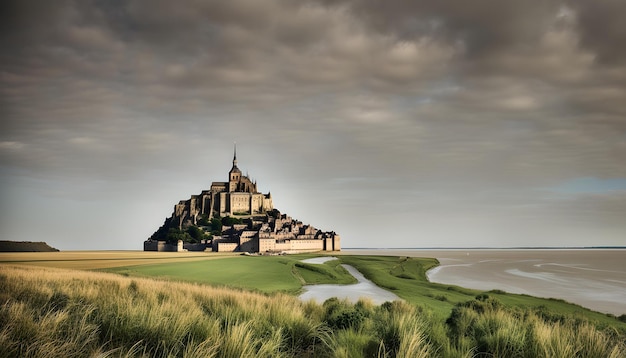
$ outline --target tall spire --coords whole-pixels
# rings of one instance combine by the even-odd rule
[[[233,163],[233,167],[236,167],[237,165],[236,148],[236,142],[234,142],[234,152]]]

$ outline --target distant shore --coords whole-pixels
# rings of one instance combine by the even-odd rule
[[[50,246],[45,242],[16,241],[0,240],[0,252],[58,252],[59,250]]]

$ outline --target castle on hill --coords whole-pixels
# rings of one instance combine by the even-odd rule
[[[229,173],[229,182],[212,182],[210,190],[204,190],[200,195],[193,195],[189,200],[181,201],[174,207],[174,215],[179,221],[181,227],[185,220],[191,220],[194,225],[197,225],[197,220],[200,215],[207,215],[209,219],[215,216],[246,215],[251,215],[260,214],[273,210],[273,205],[270,193],[266,194],[258,192],[256,182],[252,182],[248,176],[244,176],[237,165],[236,146],[235,148],[232,167]]]
[[[281,213],[273,207],[271,193],[264,194],[258,191],[257,184],[241,172],[237,165],[237,156],[235,147],[232,167],[228,174],[228,182],[213,182],[209,190],[204,190],[198,195],[192,195],[190,199],[180,201],[175,207],[172,215],[144,244],[144,251],[182,251],[186,250],[201,251],[210,249],[219,252],[235,251],[268,253],[273,252],[340,251],[340,236],[333,232],[324,232]]]

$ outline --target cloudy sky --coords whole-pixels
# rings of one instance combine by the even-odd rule
[[[626,23],[626,2],[616,0],[556,1],[533,0],[345,1],[234,0],[228,1],[128,1],[14,0],[0,3],[0,240],[46,241],[59,249],[137,249],[171,214],[175,203],[210,187],[211,181],[224,181],[231,166],[233,142],[237,142],[239,167],[257,181],[261,192],[271,191],[277,209],[314,226],[342,234],[343,247],[575,246],[626,245]]]

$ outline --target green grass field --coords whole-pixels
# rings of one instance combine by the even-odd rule
[[[338,260],[331,261],[320,265],[302,264],[300,260],[314,256],[308,255],[294,255],[292,256],[248,256],[226,257],[219,260],[205,260],[185,262],[176,262],[109,268],[102,270],[130,276],[155,277],[178,281],[208,284],[256,290],[267,293],[275,292],[298,293],[304,284],[336,283],[352,283],[356,280],[341,267]]]
[[[338,260],[332,260],[322,264],[310,264],[298,262],[295,263],[295,274],[299,275],[306,284],[349,284],[356,283],[356,279],[349,274],[341,265],[342,261]]]

